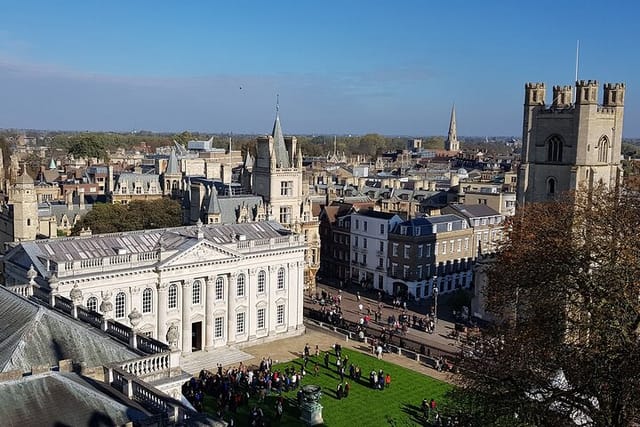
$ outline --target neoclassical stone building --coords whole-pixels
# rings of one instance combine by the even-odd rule
[[[3,265],[6,284],[10,286],[31,281],[42,289],[59,294],[117,321],[134,327],[140,332],[180,348],[185,353],[233,345],[240,347],[258,342],[278,339],[303,333],[303,292],[306,244],[303,237],[290,231],[273,221],[223,225],[213,224],[78,237],[21,242],[5,255]]]

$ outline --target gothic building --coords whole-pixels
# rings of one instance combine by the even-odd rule
[[[551,199],[562,193],[602,185],[610,189],[621,183],[622,173],[620,162],[623,120],[625,87],[623,83],[605,83],[602,104],[598,104],[598,82],[590,80],[576,82],[576,98],[574,103],[572,86],[554,86],[551,105],[545,104],[546,89],[544,83],[527,83],[525,87],[522,162],[519,171],[517,200],[521,207],[528,202],[536,202]]]
[[[268,219],[277,221],[284,226],[304,236],[308,246],[305,256],[305,286],[311,288],[315,287],[315,277],[320,265],[320,250],[319,225],[318,218],[313,215],[311,200],[303,181],[302,151],[298,146],[296,137],[290,136],[284,136],[281,126],[278,108],[271,135],[258,137],[257,142],[255,159],[248,157],[242,175],[244,184],[250,183],[250,192],[263,198]]]

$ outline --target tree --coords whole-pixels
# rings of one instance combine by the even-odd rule
[[[108,162],[107,149],[107,145],[104,135],[100,135],[91,133],[86,134],[79,134],[68,138],[65,145],[67,152],[77,158],[93,158],[102,159]]]
[[[173,135],[173,140],[186,147],[188,142],[189,141],[194,139],[192,133],[188,131],[183,131],[182,133]]]
[[[182,217],[180,204],[174,200],[163,198],[158,200],[144,201],[133,201],[127,205],[119,204],[95,204],[92,209],[79,221],[75,225],[72,230],[72,235],[78,235],[83,228],[90,228],[93,234],[97,234],[159,228],[175,227],[182,225]]]
[[[597,189],[546,203],[528,205],[511,220],[509,238],[488,271],[487,309],[499,319],[486,334],[474,355],[462,360],[462,385],[453,394],[477,425],[573,425],[576,421],[599,426],[627,426],[640,418],[640,340],[640,237],[634,232],[640,225],[640,194],[628,192],[618,193]]]

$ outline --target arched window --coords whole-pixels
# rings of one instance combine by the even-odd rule
[[[153,292],[151,288],[147,288],[143,291],[142,298],[142,312],[145,313],[150,313],[152,312],[153,302]]]
[[[222,300],[224,296],[224,278],[220,276],[216,279],[215,288],[215,299],[218,300]]]
[[[548,138],[546,143],[547,153],[547,161],[552,162],[562,162],[563,140],[559,135],[553,135]]]
[[[554,178],[548,178],[547,183],[547,193],[549,196],[553,196],[556,192],[556,179]]]
[[[285,270],[284,268],[280,268],[278,271],[277,276],[277,289],[284,289],[285,287]]]
[[[245,275],[240,273],[237,277],[236,285],[237,289],[237,296],[240,297],[244,297],[245,295]]]
[[[168,293],[168,309],[173,309],[177,308],[178,302],[178,289],[176,284],[173,284],[169,286]]]
[[[192,304],[195,305],[199,305],[201,302],[201,290],[202,288],[201,283],[199,280],[195,280],[193,284],[192,295]]]
[[[125,317],[126,311],[126,296],[124,292],[120,292],[116,295],[115,300],[115,318],[117,319],[121,319]]]
[[[265,293],[266,287],[266,273],[263,269],[258,273],[257,288],[257,292],[260,293]]]
[[[31,219],[29,218],[27,218],[27,226],[30,226],[31,224]]]
[[[601,162],[608,162],[608,158],[609,144],[608,138],[606,136],[602,136],[599,141],[597,146],[598,154],[598,161]]]
[[[91,311],[97,312],[98,310],[98,299],[95,297],[89,297],[86,304],[87,309]]]

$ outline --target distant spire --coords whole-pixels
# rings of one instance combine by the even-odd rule
[[[452,107],[450,121],[449,129],[447,139],[445,142],[445,149],[448,151],[459,151],[459,142],[457,139],[457,129],[455,107],[455,103]]]
[[[279,94],[276,94],[276,111],[278,114],[279,110]]]
[[[180,173],[180,169],[178,165],[178,161],[176,153],[176,151],[173,147],[170,152],[170,154],[165,172],[166,175],[179,175]]]

